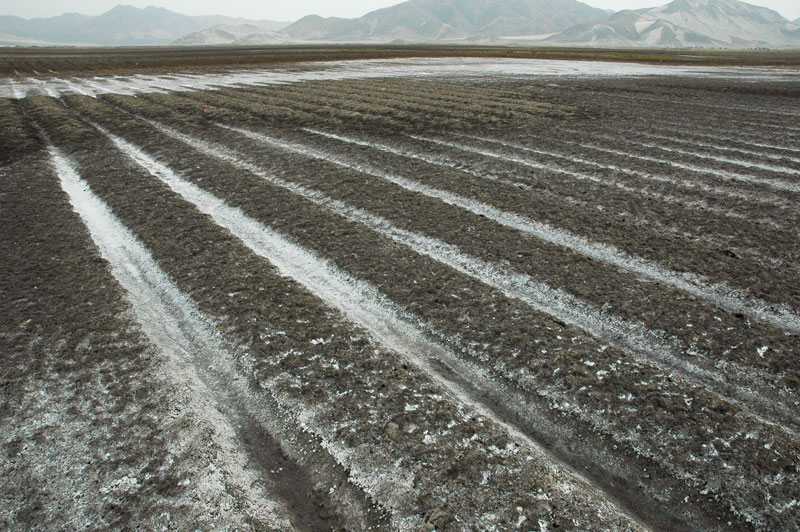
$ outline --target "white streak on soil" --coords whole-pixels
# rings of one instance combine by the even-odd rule
[[[20,99],[24,97],[24,91],[19,85],[17,81],[13,80],[9,80],[9,85],[11,93],[10,96],[11,98]]]
[[[644,179],[662,183],[667,183],[681,188],[698,189],[708,193],[747,200],[754,202],[776,204],[785,204],[785,200],[776,196],[766,196],[744,192],[730,188],[710,185],[703,182],[684,180],[639,171],[610,164],[577,157],[571,155],[531,148],[520,144],[491,138],[464,134],[460,136],[484,142],[496,144],[510,148],[588,165],[599,168],[608,169]],[[446,145],[462,150],[471,152],[475,151],[488,156],[508,160],[508,156],[504,154],[482,151],[478,152],[474,147],[416,135],[413,138],[429,142]],[[695,202],[669,196],[662,196],[658,199],[670,202],[693,205],[703,208],[708,208]],[[723,209],[708,209],[729,216],[740,218],[745,216]],[[586,178],[601,183],[606,180],[586,175]],[[622,185],[618,185],[623,189],[638,190]],[[528,165],[530,161],[524,160],[521,164]],[[653,193],[654,198],[661,195]],[[561,171],[568,174],[573,173]]]
[[[319,191],[267,174],[257,166],[244,160],[243,154],[164,128],[165,132],[199,150],[250,172],[265,180],[368,227],[373,230],[502,292],[508,297],[518,299],[534,309],[576,326],[596,337],[603,338],[631,354],[639,361],[677,372],[687,380],[705,386],[739,405],[761,423],[776,425],[753,411],[748,405],[755,405],[756,409],[769,412],[776,409],[775,404],[763,398],[750,387],[759,377],[730,361],[727,373],[735,373],[726,379],[719,370],[710,371],[699,367],[680,357],[676,348],[642,323],[629,321],[603,311],[563,290],[554,288],[527,275],[497,266],[465,254],[456,246],[397,227],[389,220],[330,197]],[[152,160],[132,145],[104,131],[121,149],[132,150],[147,163]]]
[[[800,164],[800,158],[796,158],[791,156],[774,154],[742,148],[721,145],[716,143],[704,142],[693,139],[689,141],[685,137],[681,138],[660,134],[637,131],[637,135],[663,140],[680,144],[709,148],[719,151],[736,153],[744,155],[775,160],[786,160]],[[796,153],[799,151],[768,144],[754,143],[730,137],[715,136],[715,140],[721,141],[742,142],[751,146],[789,151]],[[791,173],[797,174],[799,170],[786,167],[776,167],[787,170]],[[693,132],[691,135],[705,137],[707,136]],[[746,162],[739,159],[732,160],[737,163]],[[672,132],[674,131],[663,127],[662,131],[667,131]],[[771,169],[770,165],[762,165],[767,167],[767,169]]]
[[[718,141],[727,141],[745,144],[751,147],[756,147],[788,152],[795,154],[800,154],[800,149],[791,147],[751,140],[744,137],[732,137],[719,134],[717,130],[711,130],[706,127],[702,130],[698,129],[694,129],[691,133],[691,137],[701,137]],[[674,134],[681,135],[687,134],[682,128],[686,125],[676,122],[672,122],[665,120],[659,123],[661,130]],[[760,152],[754,152],[760,155]],[[705,130],[706,133],[700,132]],[[800,158],[796,161],[800,162]]]
[[[263,486],[263,480],[248,469],[248,458],[241,448],[230,420],[220,412],[218,399],[199,375],[193,357],[215,363],[215,369],[224,372],[233,372],[231,355],[214,335],[212,326],[196,309],[193,302],[176,287],[160,269],[148,252],[130,231],[120,223],[105,203],[96,196],[73,168],[71,163],[52,145],[49,152],[63,189],[69,197],[70,202],[85,224],[104,259],[108,260],[113,275],[126,291],[135,316],[146,334],[164,356],[164,371],[176,388],[188,391],[186,405],[181,405],[212,426],[210,445],[216,450],[215,470],[199,472],[200,481],[196,483],[197,497],[203,502],[228,498],[235,493],[235,499],[217,511],[231,514],[227,517],[234,529],[247,528],[249,519],[276,530],[291,530],[292,526],[286,509],[268,495]],[[238,515],[235,509],[243,506],[247,515]]]
[[[81,95],[92,97],[96,97],[96,95],[91,91],[72,81],[67,80],[65,82],[69,89],[74,92]]]
[[[741,312],[761,321],[795,333],[800,332],[800,317],[788,307],[772,304],[753,298],[749,298],[742,292],[723,283],[716,283],[698,274],[675,272],[657,263],[631,255],[609,244],[594,242],[566,230],[513,213],[507,212],[487,204],[396,175],[390,174],[366,165],[355,164],[329,152],[300,144],[287,142],[247,130],[228,127],[232,130],[254,139],[315,158],[321,159],[387,180],[411,191],[418,192],[485,217],[501,224],[532,235],[542,240],[571,250],[591,258],[643,276],[666,285],[674,287],[699,297],[731,312]]]
[[[629,136],[624,142],[651,149],[686,155],[703,159],[728,163],[738,166],[749,168],[756,168],[769,171],[797,176],[800,172],[795,169],[783,166],[770,165],[715,155],[700,153],[694,151],[643,142],[631,140]],[[614,142],[618,141],[619,139],[609,135],[604,135],[596,134],[597,137]],[[763,179],[766,181],[781,183],[781,180],[773,180]],[[581,132],[570,130],[565,130],[576,135]],[[707,172],[719,171],[711,168],[707,168]]]
[[[531,458],[543,463],[557,476],[564,476],[573,488],[595,496],[605,512],[625,514],[623,510],[614,508],[602,495],[596,493],[590,482],[577,472],[563,466],[516,427],[505,422],[458,384],[441,375],[430,363],[430,359],[443,361],[450,367],[462,369],[480,380],[485,380],[480,371],[473,369],[441,345],[429,339],[425,333],[414,325],[411,318],[370,285],[354,278],[246,215],[240,209],[231,207],[217,197],[182,179],[169,168],[153,159],[134,146],[108,132],[104,132],[122,151],[181,196],[213,219],[216,224],[228,230],[253,251],[270,262],[284,275],[298,282],[330,306],[337,309],[350,321],[366,329],[378,343],[404,357],[450,393],[457,401],[502,427],[514,438],[525,446]],[[404,507],[405,494],[401,491],[392,492],[376,482],[374,474],[353,464],[349,450],[328,441],[331,451],[348,464],[357,484],[393,510]],[[409,515],[397,516],[406,521]]]
[[[605,77],[653,75],[680,75],[703,77],[734,77],[740,79],[794,79],[795,73],[788,69],[705,67],[650,65],[631,63],[612,63],[597,61],[540,60],[464,58],[405,58],[397,59],[336,61],[316,63],[312,69],[297,71],[279,68],[269,69],[240,69],[218,74],[175,74],[163,76],[134,75],[121,77],[123,84],[110,77],[92,77],[99,91],[130,95],[163,90],[176,91],[200,90],[247,85],[257,85],[329,80],[383,78],[416,76],[437,78],[446,77],[494,78],[499,75],[528,78],[535,76],[572,76]],[[31,76],[19,75],[23,95],[35,88],[39,80]],[[10,96],[5,78],[0,78],[0,97]],[[58,86],[48,80],[43,80],[49,88]]]
[[[776,179],[768,179],[709,167],[705,167],[664,158],[635,154],[620,150],[603,147],[595,144],[579,142],[570,142],[561,140],[569,144],[635,159],[665,164],[682,169],[722,178],[765,186],[777,190],[793,192],[800,192],[800,183]],[[612,142],[616,142],[620,140],[609,136],[600,136]],[[676,151],[670,149],[663,148],[667,151]]]

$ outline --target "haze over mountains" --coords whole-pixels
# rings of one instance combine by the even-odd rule
[[[791,22],[774,11],[735,0],[676,0],[659,7],[610,13],[575,0],[410,0],[354,19],[309,15],[295,22],[254,21],[220,16],[192,17],[153,7],[140,9],[129,6],[119,6],[98,17],[71,14],[45,19],[26,20],[16,17],[0,16],[0,44],[25,44],[48,43],[110,45],[179,44],[194,45],[314,43],[379,43],[402,42],[437,43],[515,43],[576,46],[637,47],[765,48],[800,48],[800,20]]]

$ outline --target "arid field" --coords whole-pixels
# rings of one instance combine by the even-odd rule
[[[798,531],[800,527],[800,71],[799,67],[671,66],[472,57],[297,63],[168,71],[83,73],[21,62],[0,84],[0,346],[4,358],[0,371],[0,525],[5,530],[121,530],[676,531]]]

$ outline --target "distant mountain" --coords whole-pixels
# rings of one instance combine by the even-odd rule
[[[289,25],[289,23],[272,22],[267,24],[217,25],[201,31],[188,34],[174,41],[175,45],[220,45],[224,44],[241,45],[270,44],[280,44],[285,43],[290,39],[287,35],[278,31]]]
[[[33,42],[67,44],[110,45],[150,45],[167,44],[189,33],[200,31],[221,24],[235,25],[256,22],[243,19],[219,16],[187,16],[164,9],[150,6],[143,9],[125,5],[119,5],[100,16],[89,16],[72,13],[50,18],[26,20],[18,17],[0,16],[0,42],[23,44]]]
[[[661,7],[609,13],[589,6],[577,0],[409,0],[394,6],[374,11],[355,19],[327,18],[311,15],[292,23],[257,21],[219,16],[188,16],[152,6],[142,9],[122,4],[99,16],[89,16],[73,13],[50,18],[29,20],[10,16],[0,16],[0,45],[76,44],[91,45],[166,45],[275,44],[305,42],[449,42],[453,43],[514,42],[584,46],[630,47],[775,48],[800,48],[800,19],[790,22],[774,11],[735,0],[675,0]]]
[[[586,46],[629,47],[691,47],[714,48],[789,48],[800,47],[800,26],[787,20],[774,11],[735,0],[676,0],[661,7],[620,11],[603,22],[577,25],[547,39],[542,42]]]
[[[576,24],[604,20],[609,16],[605,11],[591,7],[576,0],[410,0],[394,6],[374,11],[356,19],[324,18],[314,15],[302,18],[283,31],[293,40],[339,42],[389,42],[399,40],[421,42],[450,41],[490,41],[505,37],[539,35],[557,32]]]

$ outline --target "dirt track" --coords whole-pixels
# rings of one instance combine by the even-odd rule
[[[2,99],[4,275],[3,348],[9,355],[3,374],[4,526],[11,529],[111,528],[497,530],[796,530],[800,455],[800,259],[797,254],[800,211],[800,81],[789,75],[758,80],[696,76],[420,77],[334,80],[163,93],[46,96],[30,91],[25,99]]]

